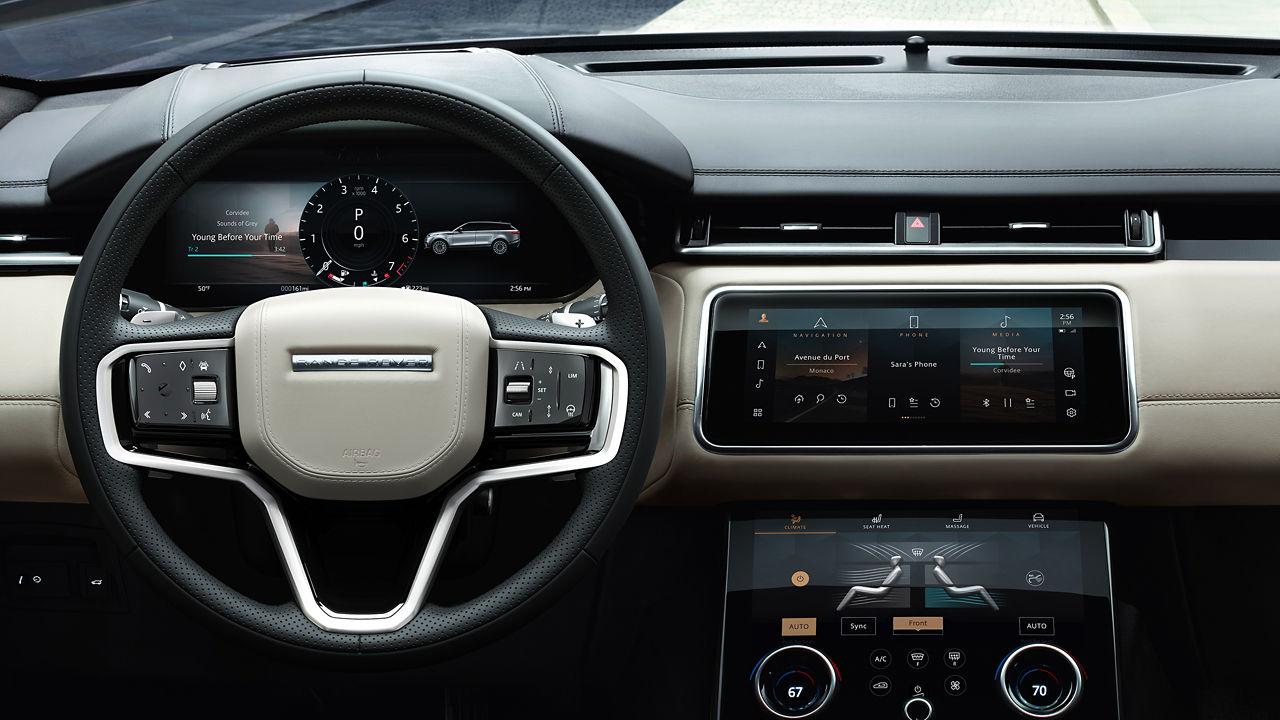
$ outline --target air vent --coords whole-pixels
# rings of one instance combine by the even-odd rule
[[[781,208],[760,210],[734,206],[718,212],[695,216],[687,223],[683,244],[687,247],[718,245],[768,246],[780,244],[790,246],[813,244],[892,244],[894,237],[892,216],[886,217],[880,212],[861,213],[826,209],[797,212],[793,215]]]
[[[593,62],[581,64],[579,68],[589,73],[598,74],[644,72],[702,71],[756,69],[857,67],[880,65],[885,59],[878,55],[854,55],[816,56],[775,56],[669,59]]]
[[[63,266],[77,266],[80,260],[77,244],[69,238],[32,236],[22,233],[0,233],[0,272],[9,272]]]
[[[946,243],[1012,243],[1042,245],[1047,244],[1077,245],[1082,244],[1127,244],[1127,217],[1124,211],[1111,208],[1094,209],[1084,207],[1068,210],[1035,210],[1021,211],[1017,209],[954,210],[942,218],[941,231]]]
[[[1074,203],[1045,206],[1032,205],[931,207],[926,203],[910,203],[898,209],[818,206],[789,208],[745,205],[720,206],[685,218],[677,248],[681,254],[804,256],[948,255],[955,256],[1046,255],[1071,256],[1157,256],[1161,252],[1163,232],[1157,213],[1105,204]],[[912,234],[906,228],[921,228]]]
[[[1255,70],[1254,66],[1230,63],[1138,60],[1082,57],[957,55],[948,57],[950,65],[973,67],[997,67],[1099,71],[1129,73],[1162,73],[1222,76],[1240,76],[1248,74]]]

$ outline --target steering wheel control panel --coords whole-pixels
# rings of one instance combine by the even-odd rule
[[[210,349],[146,353],[131,358],[129,376],[134,424],[140,429],[159,428],[195,430],[228,430],[232,428],[231,381],[232,360],[228,349]]]
[[[741,515],[731,520],[718,713],[721,718],[875,717],[884,719],[947,720],[958,718],[1118,718],[1118,704],[1106,526],[1047,509],[892,514],[888,512],[836,513],[800,508]]]
[[[582,355],[553,352],[531,352],[512,350],[496,350],[491,364],[496,395],[493,402],[494,426],[499,433],[508,434],[554,430],[582,430],[588,427],[594,402],[596,369],[593,361]]]

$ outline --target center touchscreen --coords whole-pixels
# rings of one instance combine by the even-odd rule
[[[724,293],[714,304],[702,423],[704,440],[725,448],[766,445],[966,444],[1118,444],[1129,434],[1130,422],[1119,303],[1107,292]]]

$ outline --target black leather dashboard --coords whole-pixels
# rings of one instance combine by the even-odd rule
[[[1241,76],[1095,70],[1037,75],[1031,88],[1024,72],[976,67],[958,69],[947,60],[966,48],[937,48],[931,65],[907,67],[901,48],[875,48],[885,60],[879,67],[808,68],[776,67],[735,68],[743,55],[768,58],[762,51],[704,51],[698,56],[732,63],[702,68],[591,73],[583,55],[524,56],[497,49],[346,56],[228,66],[191,66],[142,86],[97,112],[96,106],[68,108],[43,116],[43,128],[67,128],[35,138],[42,145],[9,155],[17,161],[5,174],[31,183],[0,185],[0,199],[28,206],[40,199],[29,190],[47,174],[49,198],[59,203],[95,203],[109,195],[144,157],[177,129],[248,88],[301,75],[360,66],[426,74],[496,97],[534,119],[592,162],[666,189],[692,188],[700,196],[835,194],[918,195],[1193,194],[1203,196],[1280,191],[1280,151],[1272,141],[1280,97],[1272,59],[1257,55]],[[866,48],[823,48],[824,63]],[[935,72],[946,72],[950,95],[939,95]],[[636,54],[595,53],[595,64]],[[669,50],[644,54],[655,62],[673,57]]]

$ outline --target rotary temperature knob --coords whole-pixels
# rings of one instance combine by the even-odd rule
[[[782,718],[803,718],[816,714],[826,706],[833,696],[839,680],[835,667],[823,653],[805,645],[791,645],[774,650],[761,660],[752,677],[758,699],[770,713]]]
[[[1009,705],[1026,717],[1047,718],[1060,716],[1068,712],[1076,703],[1082,692],[1084,677],[1078,664],[1072,656],[1056,646],[1045,644],[1029,644],[1016,649],[1001,663],[998,675],[1000,687]]]

